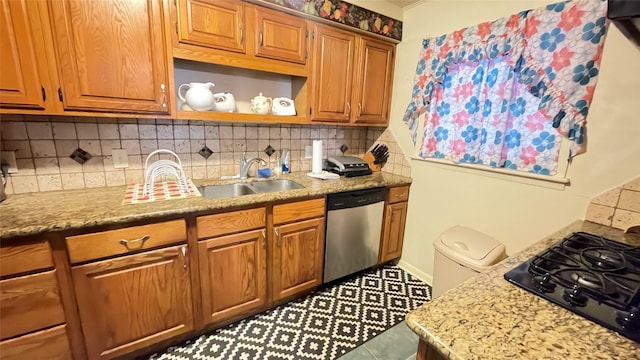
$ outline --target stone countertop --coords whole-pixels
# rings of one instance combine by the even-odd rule
[[[451,359],[564,359],[640,359],[640,345],[536,295],[530,293],[504,280],[503,274],[557,242],[570,233],[577,231],[592,233],[636,246],[640,246],[640,234],[624,234],[619,230],[586,221],[577,221],[540,241],[523,251],[508,258],[482,273],[451,289],[438,298],[421,306],[408,314],[406,320],[410,328],[445,357]]]
[[[303,173],[294,173],[277,177],[279,179],[289,179],[301,184],[305,188],[280,192],[256,194],[220,199],[209,199],[198,197],[129,205],[121,205],[127,187],[124,186],[11,195],[4,202],[0,203],[0,239],[26,235],[33,235],[49,231],[57,231],[86,228],[94,226],[109,225],[158,217],[177,216],[190,213],[236,207],[282,200],[289,200],[338,192],[394,185],[411,184],[411,178],[380,172],[376,172],[371,175],[358,177],[323,180],[312,178]],[[244,181],[194,180],[196,186],[212,185],[239,182],[271,180],[252,178]]]

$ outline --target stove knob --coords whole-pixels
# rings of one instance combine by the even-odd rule
[[[564,294],[563,297],[565,301],[569,302],[569,305],[582,307],[586,305],[588,298],[583,292],[582,288],[575,284],[572,288],[568,288],[564,290]]]
[[[622,311],[618,312],[618,316],[615,321],[624,328],[630,330],[636,330],[640,329],[640,309],[636,308],[632,308],[631,311],[627,312]]]
[[[550,274],[548,273],[547,273],[542,276],[535,276],[533,279],[537,290],[543,293],[549,293],[554,292],[556,286],[557,285],[551,282],[552,279]]]

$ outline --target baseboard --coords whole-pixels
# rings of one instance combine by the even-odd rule
[[[412,275],[418,278],[428,284],[431,285],[433,284],[433,279],[432,275],[430,275],[422,271],[406,262],[402,260],[398,261],[398,266]]]

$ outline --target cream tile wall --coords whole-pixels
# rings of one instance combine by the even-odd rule
[[[378,138],[389,146],[391,155],[384,171],[400,174],[410,173],[391,134],[376,128],[352,128],[318,125],[269,125],[154,119],[129,119],[41,116],[3,115],[1,119],[1,149],[15,151],[19,172],[9,177],[6,192],[10,194],[123,185],[142,182],[144,162],[148,154],[160,148],[174,151],[178,154],[188,177],[193,179],[216,178],[226,175],[236,175],[239,169],[239,160],[245,150],[250,157],[260,157],[268,161],[271,168],[275,162],[275,154],[270,157],[263,151],[270,145],[276,150],[285,148],[291,150],[291,171],[310,171],[312,159],[306,159],[304,149],[315,139],[323,140],[326,156],[341,155],[340,147],[344,144],[349,148],[344,155],[362,156]],[[112,149],[125,149],[128,154],[128,169],[113,168]],[[88,161],[81,165],[70,158],[71,153],[79,147],[93,156]],[[207,160],[197,152],[205,145],[214,152]],[[255,167],[250,174],[255,176]]]
[[[603,193],[593,198],[587,209],[585,218],[590,221],[625,230],[632,226],[636,226],[640,225],[640,177],[621,186]]]

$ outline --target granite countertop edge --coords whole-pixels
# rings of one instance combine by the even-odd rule
[[[10,195],[4,202],[0,203],[0,239],[35,235],[52,231],[64,231],[111,225],[149,219],[186,215],[194,213],[236,208],[272,202],[300,199],[340,192],[387,186],[411,185],[412,178],[381,172],[377,172],[367,176],[326,180],[312,178],[301,172],[278,176],[277,179],[288,179],[300,183],[305,188],[293,190],[239,196],[231,198],[209,199],[202,197],[195,197],[183,199],[175,199],[141,204],[121,205],[127,186],[105,187],[89,189],[56,191]],[[247,180],[193,180],[196,187],[242,182],[272,180],[276,178],[265,179],[251,178]]]
[[[640,247],[640,234],[626,234],[621,230],[583,220],[577,220],[559,230],[448,291],[438,298],[424,304],[409,313],[406,318],[407,325],[421,338],[437,350],[444,358],[458,360],[481,359],[604,359],[633,358],[640,352],[639,344],[548,301],[532,294],[506,281],[503,274],[574,232],[583,231]]]

